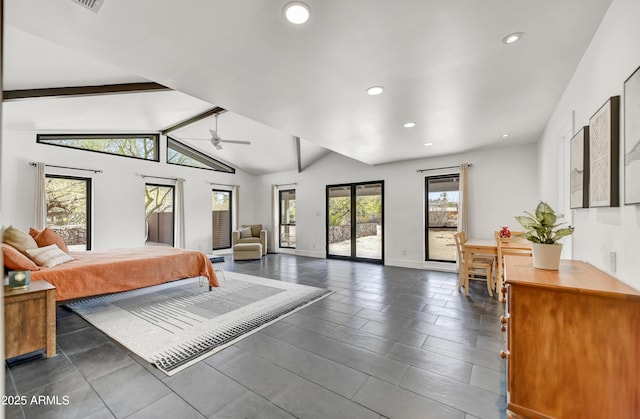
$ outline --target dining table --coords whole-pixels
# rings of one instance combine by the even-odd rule
[[[464,256],[464,260],[469,261],[475,255],[485,255],[497,257],[498,253],[497,244],[497,239],[470,238],[463,244]],[[531,243],[523,238],[515,238],[507,242],[503,243],[502,247],[504,248],[518,250],[531,250]],[[460,269],[460,278],[466,278],[468,274],[466,262]],[[496,285],[496,293],[498,294],[500,301],[502,301],[501,292]],[[494,271],[497,279],[499,277],[499,272],[502,270],[496,269]],[[469,295],[468,289],[465,289],[465,294]]]

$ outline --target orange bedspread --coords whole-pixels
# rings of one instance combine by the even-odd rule
[[[31,271],[31,280],[43,279],[56,287],[56,300],[61,301],[109,293],[120,292],[155,285],[174,280],[200,276],[207,277],[211,286],[219,286],[213,267],[208,257],[203,252],[165,247],[146,247],[142,248],[118,249],[80,252],[69,252],[75,259],[52,268],[43,268],[39,271]]]

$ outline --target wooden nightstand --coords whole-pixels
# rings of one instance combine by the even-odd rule
[[[48,358],[56,355],[56,290],[54,286],[43,280],[38,280],[30,283],[29,287],[24,289],[11,289],[4,285],[4,320],[5,358],[7,359],[44,349]]]

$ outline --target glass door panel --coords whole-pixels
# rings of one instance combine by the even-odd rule
[[[279,241],[280,248],[296,248],[296,228],[295,219],[296,211],[295,190],[281,190],[279,193],[279,228],[280,232]]]
[[[212,250],[226,249],[231,248],[232,220],[231,201],[231,191],[217,190],[212,190]]]
[[[145,186],[146,236],[145,245],[150,246],[174,246],[174,186],[147,184]]]
[[[458,227],[459,191],[459,174],[454,175],[436,176],[425,178],[427,208],[426,213],[427,219],[425,223],[427,227],[426,238],[426,253],[425,260],[429,261],[456,262],[456,248],[453,236],[457,231]]]
[[[352,253],[351,248],[351,186],[339,186],[328,188],[328,251],[328,255],[343,256],[350,257]]]
[[[367,184],[365,185],[357,185],[355,190],[356,194],[356,257],[360,258],[375,259],[382,259],[382,184]]]

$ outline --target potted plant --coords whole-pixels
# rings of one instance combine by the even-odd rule
[[[542,269],[556,270],[559,268],[560,256],[562,249],[562,244],[558,240],[573,233],[574,227],[569,226],[562,228],[558,228],[566,223],[556,223],[557,217],[553,209],[545,202],[541,201],[535,210],[535,214],[525,211],[525,215],[515,217],[518,222],[526,231],[525,238],[532,242],[533,261],[534,267]]]

